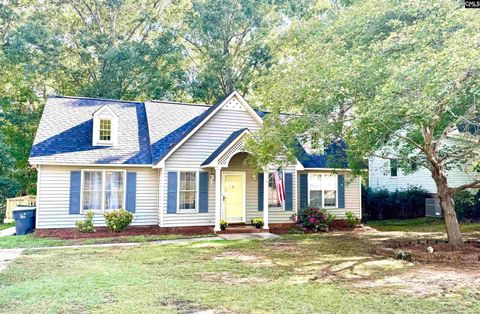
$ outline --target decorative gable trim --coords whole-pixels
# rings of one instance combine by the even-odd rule
[[[237,133],[230,143],[223,148],[219,147],[221,149],[211,154],[216,156],[212,159],[210,156],[203,165],[202,163],[202,168],[209,167],[228,167],[231,158],[236,154],[240,152],[245,152],[245,139],[246,135],[252,135],[249,129],[242,129],[231,134]]]
[[[154,168],[163,168],[165,165],[165,161],[180,147],[194,134],[207,122],[221,109],[225,107],[234,97],[238,102],[259,124],[263,124],[263,120],[258,114],[246,101],[237,91],[234,91],[221,102],[214,106],[216,107],[198,123],[197,126],[188,133],[172,148],[169,151],[164,157],[155,164],[154,163]],[[233,102],[232,104],[229,106],[233,106]]]
[[[104,105],[97,110],[93,113],[93,119],[92,142],[92,146],[113,146],[117,145],[118,141],[118,116],[108,105]],[[101,121],[103,120],[110,121],[110,139],[108,140],[102,139],[100,135]]]

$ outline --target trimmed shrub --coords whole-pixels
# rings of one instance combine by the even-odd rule
[[[301,209],[296,217],[295,216],[297,224],[307,230],[312,230],[317,232],[320,231],[328,231],[329,227],[332,225],[335,218],[335,215],[328,213],[326,209],[322,209],[310,207],[309,208]]]
[[[354,228],[359,224],[360,220],[353,212],[349,211],[348,210],[345,214],[347,224],[350,228]]]
[[[430,197],[430,194],[425,190],[419,187],[411,186],[403,190],[398,190],[391,192],[385,189],[375,190],[368,187],[362,186],[362,199],[363,219],[370,220],[397,219],[408,219],[412,218],[425,217],[425,199]]]
[[[95,229],[93,223],[94,212],[90,210],[91,211],[88,211],[86,215],[85,220],[75,222],[75,225],[77,229],[80,233],[94,233],[95,231]]]
[[[104,213],[104,217],[108,228],[113,232],[120,232],[124,230],[129,226],[133,219],[133,214],[123,209],[117,209],[119,210],[108,211]]]

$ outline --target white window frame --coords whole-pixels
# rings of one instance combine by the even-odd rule
[[[106,172],[123,172],[123,193],[124,191],[123,200],[123,206],[126,207],[126,193],[127,195],[126,187],[127,175],[126,170],[106,169],[81,169],[81,180],[80,209],[80,214],[85,214],[89,211],[92,210],[96,213],[104,213],[106,209],[105,210],[106,196]],[[83,204],[84,182],[84,176],[85,172],[102,172],[102,193],[101,208],[100,210],[87,209],[83,210]]]
[[[108,106],[104,106],[94,113],[93,118],[93,123],[92,146],[113,146],[117,145],[118,139],[118,117]],[[100,120],[109,120],[111,127],[111,140],[108,141],[100,139]]]
[[[179,214],[189,214],[198,213],[199,211],[199,169],[177,169],[177,204],[176,213]],[[195,172],[196,174],[196,183],[195,204],[195,208],[191,209],[180,209],[180,187],[181,183],[180,182],[181,172]]]
[[[312,176],[316,176],[320,175],[322,179],[322,206],[320,207],[327,209],[338,208],[338,176],[337,174],[325,173],[308,173],[308,206],[310,206],[310,183],[312,179]],[[336,202],[335,206],[325,206],[325,190],[323,186],[324,178],[324,177],[328,176],[332,176],[336,178],[337,185],[336,183],[335,187],[336,197]]]
[[[398,160],[395,159],[397,163],[396,170],[396,176],[393,176],[392,173],[392,160],[394,159],[389,159],[388,162],[388,174],[389,178],[393,179],[397,179],[399,177],[399,173]]]
[[[105,144],[113,144],[113,120],[110,118],[99,118],[99,126],[98,133],[99,131],[98,137],[99,135],[98,143]],[[101,139],[102,123],[102,121],[109,122],[110,132],[110,140],[105,140]]]

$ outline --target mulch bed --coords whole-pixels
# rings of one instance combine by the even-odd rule
[[[441,240],[410,240],[412,241],[400,242],[393,242],[384,247],[380,248],[379,253],[397,258],[399,251],[404,251],[410,253],[413,261],[419,261],[429,263],[450,263],[455,262],[480,263],[480,241],[476,240],[467,240],[462,248],[458,250],[454,250],[449,246],[447,241]],[[433,247],[433,253],[426,252],[428,247]]]
[[[71,239],[94,238],[119,237],[125,236],[148,235],[162,235],[177,234],[189,236],[193,235],[212,234],[211,227],[206,226],[198,227],[169,227],[149,226],[131,226],[119,233],[112,232],[105,227],[97,227],[95,233],[80,233],[75,228],[69,229],[64,228],[58,229],[37,229],[35,232],[35,236],[62,239]]]

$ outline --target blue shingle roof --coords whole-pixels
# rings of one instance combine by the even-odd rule
[[[201,166],[204,166],[209,164],[221,153],[222,153],[225,148],[226,148],[240,136],[245,131],[249,129],[247,128],[243,128],[236,131],[232,132],[230,136],[220,145],[218,147],[202,164]]]
[[[148,165],[152,163],[148,128],[146,122],[146,112],[144,103],[112,100],[76,97],[64,97],[54,96],[48,98],[32,147],[29,160],[31,164],[42,163],[95,164],[143,164]],[[92,146],[93,113],[106,105],[118,116],[118,145],[112,146]]]
[[[297,152],[297,158],[299,161],[306,169],[311,168],[338,168],[336,169],[348,168],[348,163],[346,151],[347,145],[342,141],[336,141],[326,146],[324,154],[308,154],[302,146],[298,143]]]
[[[138,102],[90,98],[53,96],[48,98],[31,151],[29,160],[31,164],[48,163],[83,164],[123,164],[152,165],[160,160],[188,134],[194,129],[213,111],[222,103],[220,102],[212,106],[158,101]],[[106,105],[118,116],[118,145],[112,146],[92,146],[93,113]],[[324,155],[310,155],[298,144],[298,159],[305,168],[343,168],[347,166],[345,149],[346,145],[342,142],[337,142],[328,146]],[[246,129],[242,128],[232,133],[205,161],[202,165],[208,164]],[[269,112],[255,110],[261,118],[265,118]]]
[[[199,115],[188,121],[177,128],[170,133],[154,142],[151,143],[153,158],[152,156],[153,164],[157,163],[167,155],[170,150],[174,147],[187,135],[194,129],[213,111],[222,103],[218,102],[216,105],[210,106],[204,111]]]

